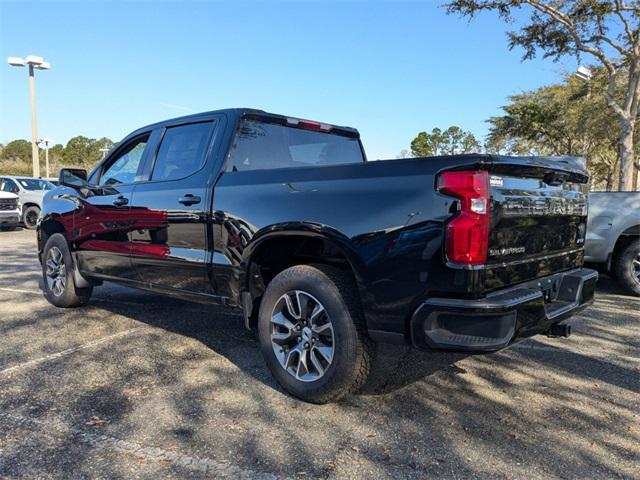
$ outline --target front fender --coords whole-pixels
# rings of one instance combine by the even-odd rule
[[[48,237],[54,233],[63,233],[68,242],[71,242],[74,223],[74,213],[79,209],[79,200],[77,194],[74,190],[64,187],[59,187],[47,193],[44,198],[37,226],[38,249],[40,253]]]

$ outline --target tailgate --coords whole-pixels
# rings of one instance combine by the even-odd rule
[[[581,266],[583,262],[583,250],[585,238],[588,203],[588,178],[579,159],[553,158],[515,159],[504,157],[497,157],[488,165],[491,199],[488,257],[485,272],[485,292]]]

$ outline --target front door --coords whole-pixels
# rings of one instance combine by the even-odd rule
[[[209,256],[207,229],[210,199],[208,195],[212,172],[210,151],[213,144],[213,136],[216,126],[215,119],[193,123],[170,126],[162,130],[160,144],[154,159],[150,158],[151,167],[148,180],[137,184],[131,204],[131,214],[133,218],[132,241],[132,262],[142,281],[155,287],[176,289],[197,293],[214,294],[207,272]]]
[[[76,246],[78,270],[106,278],[115,278],[137,280],[137,276],[132,267],[130,258],[131,242],[130,235],[132,220],[130,204],[136,178],[141,168],[149,138],[148,132],[133,139],[121,147],[107,160],[97,178],[96,188],[77,199],[80,203],[73,217],[73,240]]]

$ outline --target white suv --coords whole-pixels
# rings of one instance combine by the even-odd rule
[[[0,229],[14,229],[21,223],[22,215],[21,206],[17,195],[9,192],[0,191]]]
[[[22,208],[22,222],[27,229],[35,229],[40,212],[42,208],[43,199],[46,192],[55,188],[55,185],[45,179],[19,176],[0,176],[0,191],[13,193],[19,197]]]

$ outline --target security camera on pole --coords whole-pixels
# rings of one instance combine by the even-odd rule
[[[35,84],[35,69],[42,70],[49,70],[50,64],[41,57],[30,55],[25,58],[13,57],[8,57],[8,63],[13,66],[20,67],[29,66],[29,82],[30,94],[31,112],[32,134],[32,152],[33,176],[37,178],[40,177],[37,130],[36,115]]]

